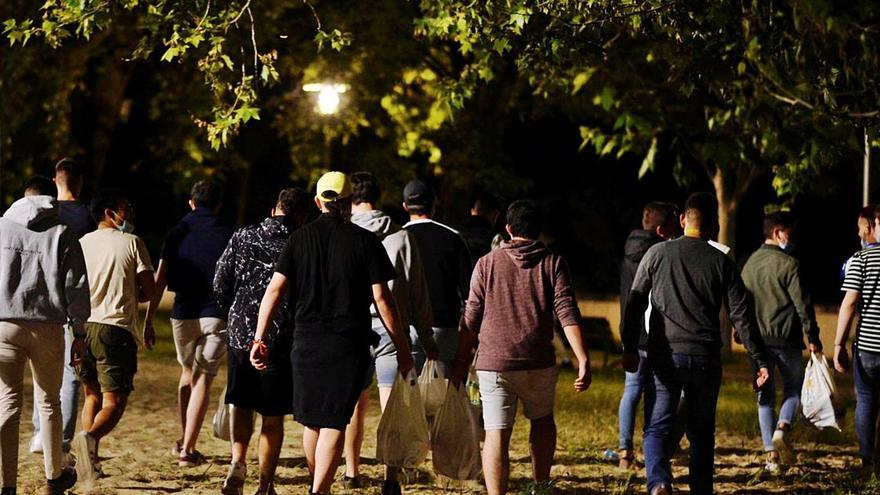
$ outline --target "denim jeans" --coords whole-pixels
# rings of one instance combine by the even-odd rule
[[[672,488],[672,475],[670,458],[674,450],[674,434],[678,405],[683,393],[688,404],[685,410],[687,423],[686,432],[690,443],[689,476],[690,493],[694,495],[712,494],[713,489],[715,429],[716,406],[721,382],[721,369],[720,356],[711,356],[676,354],[655,356],[649,353],[647,364],[649,377],[645,387],[645,403],[646,425],[644,431],[644,445],[648,492],[662,483]]]
[[[860,457],[865,464],[873,464],[874,460],[875,434],[876,430],[876,421],[878,413],[878,397],[880,397],[880,353],[859,350],[854,346],[853,372],[856,395],[855,425],[860,447]]]
[[[646,363],[646,352],[640,350],[639,355],[640,359],[638,368],[636,372],[625,372],[625,382],[624,391],[619,404],[619,449],[633,450],[633,442],[633,437],[635,422],[636,410],[642,394],[647,374]]]
[[[769,379],[757,394],[758,415],[763,445],[765,452],[773,451],[772,437],[778,423],[792,425],[800,405],[800,394],[804,379],[804,364],[801,349],[797,348],[771,347],[767,346],[767,351],[769,370]],[[783,399],[778,418],[775,413],[777,369],[782,379]]]
[[[70,365],[73,334],[70,328],[65,327],[64,334],[65,343],[63,379],[60,393],[63,427],[63,452],[69,452],[71,442],[76,432],[77,419],[79,414],[80,380],[73,366]],[[40,432],[40,421],[38,408],[34,406],[32,421],[34,430],[32,442],[42,446]],[[36,405],[36,388],[34,394]]]

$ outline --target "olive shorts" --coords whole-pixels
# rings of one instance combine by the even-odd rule
[[[86,334],[86,352],[77,368],[77,372],[82,381],[94,384],[98,382],[101,392],[116,392],[129,393],[134,389],[133,382],[137,369],[137,344],[131,332],[121,327],[105,324],[89,322],[85,324]]]

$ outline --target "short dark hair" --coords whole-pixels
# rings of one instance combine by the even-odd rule
[[[115,211],[119,209],[122,202],[128,200],[128,196],[123,190],[116,188],[108,188],[100,191],[94,196],[91,202],[90,208],[93,219],[96,223],[100,223],[104,218],[105,214],[105,210]]]
[[[763,223],[763,233],[766,240],[772,238],[774,230],[780,228],[788,230],[794,228],[795,223],[793,215],[791,213],[783,211],[775,211],[765,215]]]
[[[312,205],[311,197],[309,193],[303,189],[298,187],[281,189],[276,204],[276,209],[280,209],[286,217],[289,217],[296,223],[302,224],[309,212]]]
[[[537,239],[543,230],[544,224],[544,217],[543,212],[539,206],[535,201],[528,199],[514,201],[507,209],[507,223],[510,229],[512,235],[532,239]]]
[[[685,215],[689,218],[699,217],[700,226],[704,228],[712,228],[718,226],[718,202],[715,195],[705,192],[698,192],[690,195],[685,204]]]
[[[868,204],[859,210],[858,218],[863,218],[869,222],[871,229],[873,229],[876,218],[878,218],[878,214],[880,214],[880,205],[876,204]]]
[[[210,180],[201,180],[193,185],[190,196],[196,207],[205,207],[213,209],[219,206],[222,200],[223,192],[222,188],[217,183]]]
[[[494,212],[500,212],[501,208],[501,204],[497,197],[490,193],[485,191],[477,193],[473,198],[472,205],[478,215],[483,216],[488,215]]]
[[[37,175],[29,178],[25,183],[24,194],[27,195],[42,195],[55,197],[57,193],[56,187],[52,180],[44,176]]]
[[[647,204],[644,208],[643,212],[642,225],[644,230],[655,231],[657,227],[664,226],[671,222],[675,221],[678,213],[678,209],[674,204],[656,201]]]
[[[82,170],[78,162],[71,158],[65,157],[58,161],[55,166],[55,175],[56,179],[61,181],[68,186],[76,187],[81,185],[83,181],[83,177]]]
[[[354,172],[350,177],[352,192],[352,203],[355,204],[365,203],[376,204],[379,200],[381,196],[381,192],[377,178],[372,173],[364,171]]]

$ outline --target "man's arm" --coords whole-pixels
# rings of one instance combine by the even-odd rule
[[[590,358],[582,337],[581,317],[567,264],[564,259],[558,258],[554,272],[554,309],[557,319],[563,327],[564,332],[569,343],[577,358],[579,365],[579,372],[575,382],[575,389],[579,392],[586,390],[591,382]]]
[[[453,363],[450,379],[456,386],[462,383],[468,372],[483,317],[485,294],[485,287],[483,271],[484,263],[479,261],[474,269],[470,285],[469,297],[466,302],[464,312],[461,317],[459,325],[457,353]]]
[[[860,294],[859,292],[852,290],[846,290],[839,312],[836,332],[834,340],[834,364],[835,368],[838,372],[843,373],[849,368],[849,360],[846,348],[852,321],[856,312]]]
[[[802,330],[809,344],[811,352],[820,352],[822,349],[822,344],[819,338],[819,329],[814,319],[815,315],[810,298],[802,284],[799,272],[799,264],[795,261],[789,269],[787,285],[787,291],[794,305],[799,318],[802,323]]]
[[[733,261],[728,259],[726,263],[727,278],[725,298],[730,319],[737,333],[751,358],[756,362],[759,369],[756,378],[756,384],[758,388],[762,387],[769,377],[769,371],[765,345],[759,331],[753,307],[744,286],[741,278],[737,272]]]
[[[655,248],[651,248],[643,258],[638,267],[626,303],[621,335],[624,353],[623,358],[623,366],[626,371],[633,372],[637,370],[639,361],[638,352],[639,339],[644,323],[644,316],[649,304],[649,295],[653,286],[653,265],[656,254]]]
[[[398,365],[398,370],[404,377],[413,367],[413,361],[410,347],[407,340],[406,335],[401,328],[400,323],[400,319],[397,305],[386,282],[372,284],[372,290],[374,302],[378,313],[386,328],[389,336],[395,346]]]
[[[62,262],[62,273],[64,273],[64,295],[68,322],[74,326],[83,324],[88,320],[91,311],[90,302],[90,288],[84,256],[79,242],[71,231],[67,228],[64,239],[68,242]],[[83,335],[84,331],[74,335]]]
[[[216,265],[214,281],[213,286],[215,298],[221,313],[228,316],[231,307],[234,300],[235,288],[236,236],[234,235],[229,241]]]
[[[463,302],[466,302],[469,295],[473,272],[475,268],[474,262],[471,257],[470,250],[463,239],[459,234],[458,239],[459,248],[458,261],[458,278],[459,294]]]

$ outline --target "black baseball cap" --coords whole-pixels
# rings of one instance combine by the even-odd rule
[[[416,179],[409,182],[405,187],[403,193],[403,201],[409,206],[421,206],[428,207],[433,205],[435,198],[435,196],[432,190],[428,185],[421,181]]]

